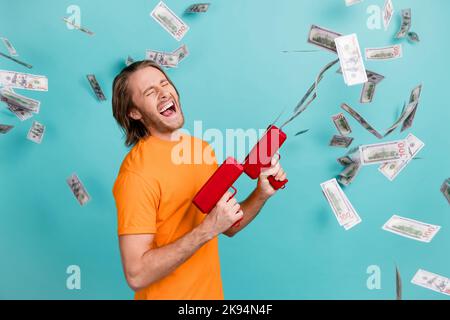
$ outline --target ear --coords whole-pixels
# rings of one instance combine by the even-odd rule
[[[138,109],[136,108],[132,108],[129,112],[128,116],[131,118],[135,120],[140,120],[142,119],[142,115]]]

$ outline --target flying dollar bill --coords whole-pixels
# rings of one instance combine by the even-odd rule
[[[0,124],[0,132],[1,134],[5,134],[9,132],[10,130],[14,128],[14,126],[10,125]]]
[[[365,166],[370,165],[386,163],[401,160],[406,160],[410,159],[410,155],[407,143],[405,140],[397,140],[399,141],[385,142],[377,144],[367,145],[360,146],[359,150],[360,152],[360,158],[361,164]]]
[[[335,43],[335,39],[343,35],[341,34],[312,24],[308,37],[308,43],[315,45],[319,47],[337,54],[336,44]]]
[[[186,58],[189,54],[189,53],[188,49],[186,45],[183,45],[179,47],[179,48],[172,52],[172,55],[176,56],[178,60],[178,64],[179,63]]]
[[[440,189],[440,190],[450,205],[450,178],[449,178],[445,180]]]
[[[352,143],[354,139],[350,137],[338,135],[334,135],[332,138],[332,139],[329,144],[331,146],[335,147],[348,148]]]
[[[188,31],[189,27],[162,1],[157,4],[157,5],[149,15],[153,18],[168,32],[178,41],[182,39]]]
[[[387,129],[386,134],[385,132],[384,137],[386,137],[391,134],[391,133],[397,129],[397,127],[407,119],[415,109],[418,103],[418,101],[415,101],[404,107],[402,112],[399,118],[394,123],[391,127]]]
[[[36,143],[39,144],[41,143],[44,136],[45,130],[45,126],[42,124],[36,121],[34,121],[27,135],[27,139]]]
[[[76,24],[68,19],[69,18],[64,17],[63,20],[66,24],[70,25],[75,29],[87,34],[91,36],[94,35],[94,32],[82,26]]]
[[[86,190],[86,189],[76,174],[72,174],[69,178],[65,179],[72,192],[77,200],[81,206],[83,206],[91,199],[90,196]]]
[[[5,54],[1,52],[0,51],[0,56],[1,56],[14,62],[21,65],[26,67],[30,69],[32,68],[32,65],[29,64],[19,60],[11,56]]]
[[[7,38],[2,37],[0,38],[6,47],[11,57],[12,56],[18,56],[17,52],[13,45],[11,43]]]
[[[24,121],[32,117],[33,117],[33,113],[27,110],[11,104],[7,104],[8,106],[8,110],[19,118],[20,121]]]
[[[419,104],[421,94],[422,90],[422,85],[419,85],[413,89],[411,93],[409,102],[410,104],[416,102],[414,109],[410,114],[404,121],[402,125],[401,132],[402,132],[412,127],[416,114]]]
[[[379,167],[379,171],[384,175],[391,181],[394,181],[395,179],[408,165],[418,154],[425,146],[425,143],[412,134],[409,134],[406,139],[406,142],[408,146],[410,154],[411,154],[410,158],[406,160],[402,160],[383,164]]]
[[[348,105],[344,103],[344,104],[341,105],[341,108],[345,110],[347,112],[359,123],[368,131],[378,138],[378,139],[382,139],[383,137],[380,133],[369,124],[361,115]]]
[[[34,113],[39,113],[40,107],[40,101],[35,100],[18,94],[11,90],[12,89],[5,88],[1,88],[0,91],[0,99],[5,102],[12,105],[17,106],[23,109],[25,109]]]
[[[337,179],[337,181],[341,184],[345,186],[349,186],[354,180],[360,171],[362,165],[358,162],[350,162],[346,167],[339,175]]]
[[[146,53],[146,59],[154,62],[164,67],[171,68],[177,67],[177,66],[179,62],[179,56],[172,53],[169,53],[152,50],[147,50]]]
[[[369,82],[364,83],[363,88],[361,92],[360,101],[361,104],[367,104],[372,102],[375,94],[377,84],[373,82],[367,81]]]
[[[386,0],[385,3],[383,10],[383,22],[385,30],[387,30],[393,17],[394,9],[393,5],[392,0]]]
[[[130,56],[129,55],[125,61],[125,65],[128,66],[135,62],[135,60]]]
[[[340,113],[336,115],[331,116],[334,124],[341,135],[344,136],[348,135],[353,132],[352,131],[350,126],[346,118],[343,113]]]
[[[391,60],[400,58],[403,56],[402,45],[393,45],[393,46],[377,48],[366,48],[365,50],[366,60]]]
[[[401,12],[402,18],[402,22],[400,28],[401,29],[397,32],[396,37],[398,39],[405,38],[410,30],[411,26],[411,9],[409,8],[407,9],[403,9]]]
[[[88,82],[89,80],[90,85],[94,92],[96,96],[100,101],[104,101],[107,100],[94,74],[88,74],[87,76]]]
[[[7,87],[23,89],[39,91],[48,91],[48,80],[45,76],[29,74],[16,72],[12,71],[0,70],[0,83]]]
[[[345,83],[349,86],[365,83],[368,81],[366,70],[364,65],[358,40],[356,34],[350,34],[350,35],[338,37],[335,40],[336,47],[340,62],[341,68],[344,78]]]
[[[339,224],[345,228],[345,230],[349,230],[361,222],[361,219],[356,211],[339,185],[336,179],[332,179],[321,184],[321,186],[323,193],[330,205],[332,210],[335,215],[337,219]]]
[[[450,279],[430,272],[422,269],[419,269],[412,279],[411,283],[436,292],[450,296]]]
[[[203,13],[208,11],[210,4],[211,3],[196,3],[198,4],[193,4],[187,8],[185,12],[188,13]]]
[[[431,242],[434,237],[439,231],[441,227],[402,217],[394,215],[387,221],[383,227],[383,230],[405,237],[411,239],[427,243]]]

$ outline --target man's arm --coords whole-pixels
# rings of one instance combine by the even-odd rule
[[[201,224],[185,235],[177,240],[165,246],[158,248],[151,249],[154,238],[154,234],[130,235],[123,235],[119,237],[119,242],[123,266],[126,279],[130,287],[135,291],[140,290],[161,279],[169,274],[188,259],[201,247],[219,234],[230,228],[235,222],[242,218],[243,214],[239,204],[236,200],[232,199],[227,202],[232,193],[227,192],[221,199],[216,206]]]
[[[258,214],[268,199],[276,193],[268,180],[268,176],[274,175],[275,180],[282,181],[286,179],[286,175],[279,162],[279,158],[276,154],[272,159],[271,166],[270,168],[263,170],[258,180],[258,183],[256,188],[249,196],[246,200],[241,203],[241,208],[244,214],[243,219],[239,224],[239,226],[234,226],[227,230],[224,234],[230,237],[232,237],[246,227]]]

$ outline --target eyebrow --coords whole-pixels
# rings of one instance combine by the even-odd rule
[[[142,95],[145,95],[147,91],[152,90],[150,89],[154,89],[154,86],[152,85],[148,87],[142,92]],[[166,79],[161,79],[160,82],[160,84],[164,82],[168,82],[168,80]]]

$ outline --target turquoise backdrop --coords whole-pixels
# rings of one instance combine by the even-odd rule
[[[325,51],[282,54],[282,50],[316,50],[306,40],[310,25],[315,24],[346,34],[357,32],[362,49],[397,43],[394,36],[400,24],[400,10],[411,6],[413,28],[422,38],[415,46],[403,40],[403,59],[383,62],[364,61],[367,68],[385,75],[386,79],[378,86],[374,102],[368,105],[359,105],[360,86],[347,87],[342,78],[332,70],[321,83],[317,99],[305,113],[286,129],[289,138],[282,150],[282,163],[290,179],[287,189],[276,195],[247,229],[234,238],[220,237],[220,251],[225,297],[231,299],[395,299],[395,263],[401,270],[405,299],[445,299],[449,297],[410,284],[411,279],[419,268],[450,277],[450,207],[439,189],[444,179],[450,176],[448,78],[450,45],[448,41],[450,0],[394,0],[396,13],[389,29],[368,29],[369,5],[383,6],[383,0],[368,0],[348,8],[342,0],[307,1],[303,0],[242,0],[214,1],[206,14],[188,16],[181,14],[193,1],[166,0],[167,4],[191,27],[182,42],[177,42],[148,15],[158,0],[113,1],[99,0],[51,1],[0,0],[0,36],[9,38],[23,60],[33,65],[31,70],[0,57],[0,69],[47,75],[49,82],[49,92],[17,91],[42,102],[41,113],[22,123],[1,104],[0,122],[15,125],[11,132],[0,137],[0,255],[0,299],[128,299],[133,297],[123,277],[116,233],[116,212],[111,190],[121,162],[127,151],[111,111],[111,89],[113,77],[123,68],[127,55],[143,60],[146,49],[173,51],[182,43],[188,46],[191,55],[169,73],[180,91],[188,130],[193,130],[194,121],[203,120],[203,128],[265,128],[283,107],[293,109],[323,65],[336,57]],[[350,104],[381,132],[393,123],[413,87],[422,83],[424,88],[414,127],[401,135],[398,129],[388,140],[404,138],[410,131],[426,143],[419,160],[414,161],[391,183],[373,167],[364,168],[353,184],[344,190],[363,221],[347,233],[338,224],[320,189],[320,183],[336,176],[342,169],[336,160],[345,150],[327,146],[335,130],[330,116],[339,112],[342,102]],[[443,226],[429,245],[384,232],[380,227],[395,214]],[[84,208],[78,204],[64,180],[73,173],[77,173],[93,198]],[[81,8],[81,24],[95,32],[94,37],[68,28],[62,20],[70,4]],[[25,138],[34,119],[46,125],[44,140],[40,146]],[[377,143],[377,139],[350,118],[355,144]],[[78,265],[81,269],[81,290],[69,290],[66,286],[68,265]],[[380,266],[381,289],[368,290],[366,269],[372,265]],[[95,74],[109,101],[97,101],[86,79],[88,73]],[[256,184],[244,175],[236,185],[242,200]],[[295,138],[295,132],[309,128],[309,133]]]

